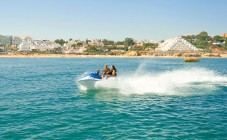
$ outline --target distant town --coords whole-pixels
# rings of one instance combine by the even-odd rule
[[[171,38],[166,40],[156,41],[151,41],[145,40],[143,41],[139,40],[135,40],[132,38],[126,38],[122,41],[115,41],[107,39],[88,39],[84,40],[72,39],[67,40],[59,39],[54,40],[56,41],[44,40],[36,40],[29,36],[22,37],[18,36],[10,36],[0,35],[0,53],[5,55],[9,54],[63,54],[86,55],[100,55],[123,56],[174,56],[178,57],[195,56],[220,57],[223,55],[227,54],[227,34],[218,35],[214,36],[209,36],[207,32],[204,31],[196,35],[184,35]]]

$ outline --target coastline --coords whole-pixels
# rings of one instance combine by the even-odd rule
[[[0,58],[186,58],[182,56],[157,56],[149,55],[133,56],[117,55],[85,55],[69,54],[0,54]],[[227,58],[227,54],[221,54],[220,57],[212,57],[202,56],[198,58]]]

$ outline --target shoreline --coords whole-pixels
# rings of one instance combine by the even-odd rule
[[[68,54],[0,54],[0,58],[184,58],[186,57],[172,56],[154,56],[150,55],[134,56],[123,56],[125,55],[120,56],[108,55],[84,55]],[[203,56],[197,58],[227,58],[227,54],[222,54],[224,55],[220,55],[220,57],[211,57]]]

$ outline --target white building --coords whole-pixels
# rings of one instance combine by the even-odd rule
[[[172,38],[167,40],[160,44],[158,48],[155,49],[155,51],[198,51],[198,49],[190,43],[181,37],[174,37],[176,38]]]
[[[44,40],[24,40],[20,43],[22,44],[19,44],[18,48],[19,50],[17,51],[24,51],[26,52],[35,50],[38,51],[43,52],[48,50],[52,50],[52,49],[61,47],[60,45],[54,42],[46,40],[42,41]]]
[[[0,44],[5,45],[11,45],[12,43],[12,36],[6,36],[0,35]]]
[[[104,46],[104,44],[101,40],[97,39],[93,39],[95,40],[91,40],[91,42],[88,42],[88,45],[95,46]]]
[[[5,50],[5,49],[4,45],[1,45],[0,43],[0,52],[6,51]]]
[[[13,36],[12,39],[12,45],[19,45],[22,41],[21,37],[17,36]]]
[[[30,52],[31,51],[32,41],[27,41],[23,40],[18,46],[18,51],[23,52]]]

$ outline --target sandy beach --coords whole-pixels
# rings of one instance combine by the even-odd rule
[[[146,55],[136,56],[132,56],[118,55],[120,56],[112,55],[85,55],[69,54],[0,54],[0,58],[185,58],[182,56],[183,57],[175,56],[162,56]],[[227,54],[220,54],[220,57],[212,57],[202,56],[199,58],[227,58]]]

